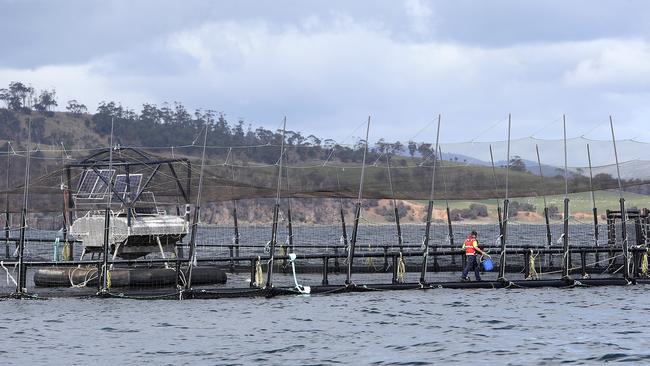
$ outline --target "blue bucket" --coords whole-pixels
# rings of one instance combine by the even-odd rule
[[[486,258],[482,260],[482,265],[485,271],[490,271],[494,268],[492,260],[490,258]]]

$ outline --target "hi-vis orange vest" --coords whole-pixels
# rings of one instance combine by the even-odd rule
[[[476,250],[475,249],[473,244],[476,239],[474,237],[470,236],[468,236],[464,243],[464,246],[466,255],[475,255]]]

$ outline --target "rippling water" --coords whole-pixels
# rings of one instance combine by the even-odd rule
[[[491,290],[454,290],[402,291],[297,297],[179,301],[145,301],[109,299],[8,300],[0,302],[0,352],[3,364],[18,365],[38,364],[113,365],[150,363],[158,365],[283,364],[391,364],[414,365],[433,363],[484,364],[590,364],[607,361],[629,361],[635,364],[650,364],[650,342],[647,318],[650,308],[647,286],[563,289]]]

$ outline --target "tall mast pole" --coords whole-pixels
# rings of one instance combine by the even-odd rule
[[[201,198],[203,183],[206,149],[210,118],[208,114],[205,123],[205,127],[204,142],[203,146],[200,171],[197,193],[196,206],[194,210],[193,216],[188,258],[189,260],[188,267],[187,280],[185,286],[185,290],[190,290],[191,288],[193,267],[196,254],[196,235],[198,227],[198,223],[200,212]]]
[[[511,131],[511,113],[508,116],[508,131],[507,148],[506,171],[505,191],[505,195],[502,220],[500,226],[501,231],[500,236],[500,240],[501,244],[500,249],[499,280],[505,280],[506,262],[506,254],[507,232],[508,214],[509,201],[508,197],[509,193],[509,179],[510,153]]]
[[[428,258],[431,224],[434,206],[435,177],[436,168],[438,157],[435,156],[439,146],[440,125],[441,121],[441,116],[439,113],[438,119],[436,137],[436,142],[434,152],[434,159],[432,171],[432,177],[430,194],[427,211],[427,216],[425,230],[425,235],[423,245],[422,262],[419,283],[422,287],[426,285],[426,273],[428,265]]]
[[[617,173],[618,186],[620,198],[619,200],[620,204],[621,216],[621,225],[623,245],[623,253],[625,265],[624,266],[624,275],[627,280],[630,276],[629,253],[628,248],[627,233],[626,224],[627,218],[627,214],[625,204],[625,200],[623,194],[621,177],[616,142],[613,125],[613,120],[610,114],[609,118],[615,157]]]
[[[10,206],[9,201],[9,183],[10,161],[10,150],[11,146],[9,140],[7,143],[7,148],[6,169],[5,173],[6,175],[6,179],[5,210],[5,257],[8,259],[10,256],[9,242],[10,232],[10,215],[9,210]]]
[[[344,207],[343,202],[343,198],[341,195],[339,198],[339,210],[341,222],[342,235],[340,240],[346,250],[349,251],[348,244],[347,228],[346,225]],[[336,255],[334,264],[335,268],[335,271],[339,272],[340,270],[338,254],[338,247],[335,247],[335,255]],[[341,188],[339,176],[339,172],[337,170],[337,185],[340,193]]]
[[[62,231],[62,239],[64,243],[64,247],[63,251],[65,252],[68,245],[68,222],[67,218],[68,210],[67,197],[69,194],[69,188],[66,183],[64,176],[64,171],[63,169],[65,166],[66,153],[64,144],[61,141],[62,151],[62,158],[61,165],[62,163],[61,176],[61,188],[63,191],[63,201],[62,222],[63,226]],[[70,257],[72,256],[70,252]],[[69,260],[70,258],[66,259]]]
[[[282,175],[282,165],[283,159],[286,128],[286,117],[285,115],[283,122],[282,138],[280,156],[278,166],[278,175],[277,182],[276,197],[273,214],[272,233],[270,243],[270,257],[268,262],[267,279],[265,288],[272,288],[273,271],[275,248],[277,240],[277,230],[280,201],[280,195]]]
[[[368,117],[362,164],[358,196],[355,208],[355,214],[352,234],[350,242],[350,247],[348,253],[348,257],[347,270],[345,284],[348,286],[352,285],[352,270],[355,250],[357,239],[362,199],[365,170],[365,165],[369,141],[368,142],[370,124],[371,116]]]
[[[570,263],[569,242],[569,209],[568,186],[568,172],[567,153],[566,130],[566,122],[565,115],[563,115],[563,133],[564,155],[564,173],[565,187],[564,206],[563,225],[564,229],[563,238],[563,269],[562,274],[565,279],[569,278]]]
[[[111,131],[109,147],[108,185],[105,213],[104,232],[104,237],[102,259],[102,272],[101,276],[102,282],[100,290],[100,294],[107,294],[109,290],[108,265],[108,261],[110,240],[110,215],[112,199],[112,182],[113,146],[114,124],[114,119],[111,117]]]
[[[26,228],[27,224],[26,220],[28,200],[29,180],[30,171],[31,143],[31,118],[28,118],[28,137],[26,158],[24,187],[23,196],[23,205],[21,213],[21,222],[20,235],[18,249],[18,279],[16,291],[16,295],[20,297],[24,295],[26,290],[26,270],[24,266],[24,250],[26,238]]]
[[[238,222],[237,203],[237,199],[232,199],[233,208],[232,212],[233,218],[234,232],[233,243],[235,246],[235,254],[238,258],[240,254],[240,247],[239,249],[240,242],[240,238]],[[231,194],[234,198],[234,191],[233,186],[235,182],[235,176],[234,163],[231,167],[232,180],[231,189]],[[232,148],[229,148],[229,155],[231,154]]]
[[[590,150],[590,145],[586,143],[587,150],[589,169],[589,183],[591,196],[593,217],[594,221],[594,241],[596,248],[598,245],[599,234],[598,223],[598,213],[596,205],[595,194],[593,186],[593,179],[592,164]],[[598,252],[596,252],[596,262],[600,261],[598,257]]]
[[[441,168],[443,185],[445,197],[446,208],[448,231],[448,237],[450,245],[450,249],[453,250],[455,249],[453,227],[451,218],[450,211],[448,196],[446,179],[445,170],[446,170],[442,164],[442,158],[443,154],[440,146],[438,150],[439,152],[439,158],[441,162]],[[452,265],[455,265],[455,257],[453,254],[451,257]]]
[[[289,171],[288,160],[285,166],[286,173],[286,177],[287,183],[286,181],[287,190],[289,194],[287,197],[287,223],[288,239],[289,253],[294,253],[293,236],[292,211],[292,202],[290,194],[290,190]]]

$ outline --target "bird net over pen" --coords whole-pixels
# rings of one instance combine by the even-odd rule
[[[426,200],[431,198],[433,164],[437,164],[432,198],[451,200],[477,200],[559,195],[582,192],[618,189],[617,169],[612,142],[573,138],[567,140],[567,169],[565,181],[563,140],[542,140],[527,138],[510,141],[510,162],[507,157],[508,141],[457,143],[441,143],[437,155],[433,143],[422,143],[414,154],[384,145],[371,145],[366,159],[362,198],[392,198],[410,200]],[[280,191],[280,197],[313,198],[357,198],[361,176],[363,143],[356,146],[284,146]],[[271,198],[277,196],[280,144],[257,146],[206,146],[202,202],[216,202],[236,199]],[[155,196],[160,204],[192,203],[199,184],[201,145],[163,148],[114,148],[114,183],[125,161],[131,163],[130,174],[140,176],[139,183]],[[85,168],[108,169],[109,157],[107,148],[73,150],[58,147],[31,146],[28,209],[40,212],[60,210],[64,186],[75,196],[83,185]],[[621,187],[624,191],[645,194],[650,180],[649,144],[629,140],[617,141]],[[21,149],[12,144],[0,157],[6,168],[0,172],[0,196],[13,212],[21,205],[24,189],[27,154],[24,145]],[[588,144],[591,160],[590,167],[587,151]]]
[[[8,143],[1,154],[0,195],[5,207],[5,258],[31,259],[29,266],[51,265],[50,256],[57,265],[34,274],[34,285],[86,285],[91,278],[106,291],[110,264],[120,269],[111,273],[114,287],[122,279],[131,284],[152,264],[157,264],[155,285],[191,287],[192,260],[197,261],[204,276],[220,283],[225,264],[233,271],[242,269],[251,286],[270,288],[273,269],[289,272],[289,253],[302,255],[302,271],[322,271],[325,286],[331,258],[339,273],[346,272],[346,285],[353,273],[383,272],[392,284],[408,281],[422,285],[432,280],[428,270],[444,271],[455,278],[464,261],[459,247],[467,233],[478,229],[483,245],[500,256],[498,279],[503,277],[506,269],[529,276],[535,270],[534,255],[546,270],[566,277],[580,260],[582,271],[598,269],[603,260],[612,260],[605,268],[617,270],[616,258],[628,260],[628,240],[641,247],[647,242],[650,215],[644,210],[631,211],[631,216],[597,213],[596,206],[617,210],[618,196],[634,197],[639,208],[647,207],[649,175],[646,143],[630,140],[611,141],[576,138],[550,140],[531,137],[500,141],[395,143],[358,141],[355,145],[292,141],[280,130],[269,144],[225,146],[196,143],[171,147],[122,146],[87,148]],[[547,198],[577,196],[584,192],[603,192],[591,197],[586,211],[593,211],[593,216],[571,215],[567,198],[562,212],[548,213]],[[516,200],[543,197],[545,225],[517,221]],[[457,222],[449,203],[488,202],[498,206],[474,221]],[[399,223],[398,199],[418,213]],[[67,247],[65,257],[52,239],[59,227]],[[317,211],[329,219],[307,219],[305,211]],[[50,215],[55,222],[48,228],[35,222]],[[266,285],[261,286],[257,276],[265,262]],[[69,269],[62,272],[57,267],[64,256]],[[635,224],[617,230],[616,220]],[[381,199],[389,200],[389,206],[370,206]],[[371,213],[392,223],[372,222]],[[25,271],[19,271],[18,289],[25,280]],[[446,210],[433,207],[435,202],[446,201]],[[506,247],[517,257],[506,262]],[[570,258],[569,242],[579,245]],[[641,263],[642,250],[638,248],[635,259]],[[225,207],[226,215],[213,215]],[[82,272],[73,267],[78,264],[85,266]],[[10,240],[23,244],[10,247]]]

